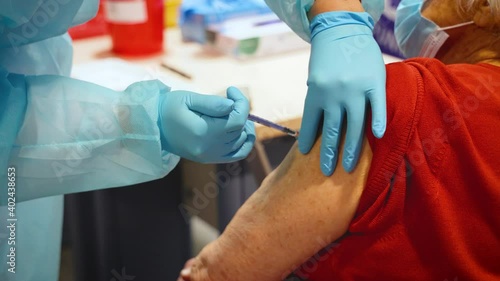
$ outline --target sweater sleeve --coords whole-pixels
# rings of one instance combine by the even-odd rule
[[[387,129],[383,139],[378,139],[371,133],[371,120],[368,120],[366,132],[373,154],[373,158],[366,186],[360,201],[357,213],[351,224],[350,232],[366,231],[371,227],[382,227],[385,223],[373,223],[373,219],[390,224],[395,221],[388,217],[396,214],[388,211],[387,204],[401,205],[405,201],[397,197],[405,194],[398,194],[398,190],[392,190],[395,182],[404,180],[406,176],[405,157],[413,134],[419,120],[422,107],[422,98],[424,91],[424,83],[418,69],[406,62],[400,62],[387,65]],[[398,208],[403,206],[393,206]]]

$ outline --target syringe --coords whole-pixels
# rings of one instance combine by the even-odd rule
[[[285,133],[295,138],[298,138],[299,132],[286,127],[280,125],[273,122],[254,115],[253,114],[249,114],[248,119],[249,120],[263,125],[280,131]]]

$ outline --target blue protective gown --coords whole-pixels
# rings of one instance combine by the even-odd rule
[[[157,122],[159,96],[169,89],[158,89],[155,83],[142,82],[133,85],[123,92],[118,92],[89,83],[69,78],[72,61],[72,50],[70,38],[66,33],[69,27],[85,22],[97,14],[98,0],[0,0],[0,280],[41,281],[58,281],[62,224],[63,200],[62,194],[135,184],[160,178],[172,170],[179,161],[179,157],[162,150]],[[15,168],[15,195],[9,192],[8,186],[14,179],[6,177],[9,167]],[[15,221],[10,221],[13,201],[10,197],[15,197]],[[7,263],[12,260],[11,247],[15,247],[15,263]]]

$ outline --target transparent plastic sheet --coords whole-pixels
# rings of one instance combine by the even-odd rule
[[[213,24],[220,23],[226,20],[238,17],[245,16],[263,14],[272,12],[263,0],[184,0],[181,5],[180,10],[180,17],[179,22],[184,40],[195,41],[201,43],[205,43],[205,29],[208,25]]]
[[[181,5],[181,23],[186,21],[186,18],[190,16],[194,12],[214,12],[214,16],[220,21],[232,16],[233,13],[238,13],[247,11],[251,11],[256,9],[269,10],[266,6],[265,0],[184,0]]]

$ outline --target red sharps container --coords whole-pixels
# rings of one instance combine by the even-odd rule
[[[164,22],[163,18],[164,0],[105,0],[105,8],[106,20],[108,24],[108,31],[112,38],[113,52],[121,55],[130,56],[141,56],[159,53],[163,50],[163,34]]]

